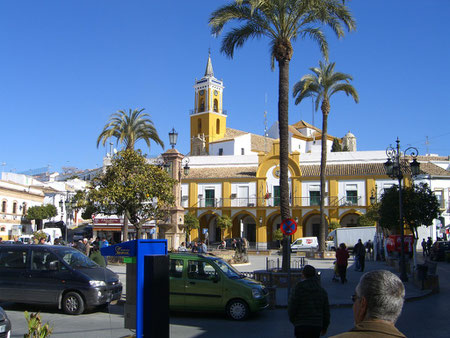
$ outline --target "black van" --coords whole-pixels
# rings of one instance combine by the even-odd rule
[[[117,274],[108,269],[99,266],[79,251],[70,247],[46,245],[22,245],[0,244],[0,301],[35,304],[47,304],[56,305],[66,313],[74,315],[83,313],[85,309],[108,304],[109,302],[120,299],[122,291],[122,285]]]

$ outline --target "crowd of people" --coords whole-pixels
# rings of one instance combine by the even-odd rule
[[[45,237],[41,237],[37,238],[32,237],[28,243],[23,242],[18,239],[14,239],[13,243],[20,244],[28,244],[51,245],[64,245],[72,247],[76,249],[84,254],[99,265],[104,267],[107,265],[107,261],[105,257],[101,255],[100,249],[106,246],[109,246],[109,243],[105,237],[101,238],[97,237],[96,239],[90,238],[91,239],[84,238],[79,240],[75,240],[71,243],[66,243],[62,237],[56,238],[53,244]],[[0,245],[3,241],[0,237]]]

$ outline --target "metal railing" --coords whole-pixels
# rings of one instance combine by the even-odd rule
[[[201,208],[209,208],[232,207],[258,207],[256,206],[265,207],[280,207],[280,198],[276,197],[262,198],[252,197],[238,198],[240,197],[224,198],[207,198],[199,197],[197,204],[192,207]],[[347,197],[347,196],[340,198],[336,196],[329,196],[331,197],[326,197],[324,203],[326,207],[365,206],[363,196]],[[320,203],[320,199],[315,197],[312,198],[308,197],[296,197],[290,198],[289,205],[292,207],[298,206],[303,207],[319,207]],[[188,207],[188,199],[182,201],[182,207]]]
[[[281,269],[281,260],[279,257],[276,259],[271,259],[268,257],[266,257],[266,271],[278,270]],[[302,269],[307,263],[307,261],[305,257],[291,257],[290,265],[291,269]]]
[[[361,196],[346,196],[342,198],[339,201],[338,205],[342,207],[343,206],[361,206],[363,205]]]
[[[208,113],[210,112],[220,114],[227,115],[227,110],[219,109],[213,109],[202,108],[198,109],[190,109],[190,115],[193,115],[203,113]]]

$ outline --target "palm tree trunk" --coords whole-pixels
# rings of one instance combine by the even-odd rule
[[[325,176],[327,157],[327,127],[328,111],[323,110],[322,138],[321,158],[320,175],[320,218],[319,241],[319,250],[321,254],[325,251],[325,239],[328,228],[327,223],[325,219],[325,182]]]
[[[123,233],[123,242],[128,241],[128,218],[125,212],[124,216]]]
[[[278,113],[279,126],[280,148],[280,205],[281,219],[284,220],[290,218],[289,197],[288,171],[289,149],[288,116],[289,92],[289,60],[285,59],[278,60],[279,66],[279,90]],[[284,236],[283,241],[282,271],[287,272],[290,266],[290,236]]]

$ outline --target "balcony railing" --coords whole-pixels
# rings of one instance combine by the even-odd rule
[[[339,206],[343,207],[348,206],[361,206],[363,205],[363,201],[361,196],[345,196],[339,200]]]
[[[280,197],[260,198],[253,197],[239,198],[199,198],[197,204],[193,207],[202,208],[210,208],[233,207],[239,208],[248,207],[280,207]],[[337,196],[329,196],[331,197],[326,197],[324,203],[325,207],[341,207],[364,206],[362,196],[343,197],[339,199]],[[289,203],[290,207],[320,207],[320,197],[295,197],[294,199],[290,198]],[[182,206],[186,208],[188,205],[188,199],[182,199]]]

